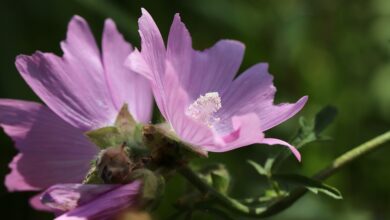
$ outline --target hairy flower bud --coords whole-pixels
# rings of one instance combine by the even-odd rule
[[[126,150],[126,143],[124,143],[118,147],[110,147],[104,150],[102,150],[96,162],[96,167],[98,172],[98,176],[106,183],[118,184],[122,183],[123,184],[129,182],[129,176],[135,165],[129,158],[129,154]]]

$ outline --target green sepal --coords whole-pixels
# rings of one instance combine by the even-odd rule
[[[182,141],[172,132],[168,129],[162,126],[150,125],[145,125],[143,128],[143,142],[150,151],[151,158],[154,165],[158,167],[177,167],[187,163],[191,159],[196,157],[205,156],[206,153],[198,150],[190,145]]]
[[[102,184],[104,183],[102,179],[100,178],[98,174],[98,170],[96,168],[96,160],[92,160],[94,161],[91,161],[91,165],[90,169],[87,174],[82,183],[85,184]]]
[[[115,125],[121,133],[133,133],[135,127],[137,123],[134,119],[130,113],[128,109],[128,104],[124,104],[119,113],[116,119],[115,124]]]
[[[86,132],[85,135],[95,144],[101,149],[105,149],[112,146],[116,146],[120,145],[124,143],[130,148],[133,155],[144,154],[146,150],[142,142],[142,124],[137,124],[129,112],[127,104],[125,104],[121,109],[119,113],[113,126],[109,126]]]
[[[143,169],[138,169],[133,171],[130,176],[131,181],[140,180],[142,181],[142,192],[140,196],[140,200],[139,200],[142,207],[146,209],[153,209],[160,199],[164,192],[165,186],[165,181],[163,177],[159,174],[153,172],[147,169],[141,168]]]
[[[122,135],[120,134],[119,130],[115,127],[105,127],[103,128],[102,128],[87,132],[85,134],[89,139],[91,141],[97,146],[101,149],[104,149],[109,147],[112,146],[118,145],[120,141],[123,143],[123,140],[118,140],[118,137]]]
[[[109,126],[86,132],[85,134],[91,142],[92,142],[103,151],[112,147],[126,145],[125,149],[128,153],[131,160],[137,160],[141,157],[145,155],[148,151],[142,142],[142,129],[143,125],[137,123],[131,115],[128,110],[128,105],[124,104],[119,113],[117,117],[113,126]],[[98,172],[96,166],[96,159],[91,163],[91,167],[83,182],[93,184],[99,184],[103,182],[98,175]]]
[[[305,176],[294,174],[276,174],[272,177],[279,182],[299,187],[302,186],[306,188],[311,192],[317,194],[320,192],[335,199],[342,199],[342,195],[341,195],[340,191],[333,187],[323,183],[315,179],[310,178]]]

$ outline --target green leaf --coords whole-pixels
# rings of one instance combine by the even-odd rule
[[[335,107],[330,106],[326,106],[318,112],[314,118],[309,120],[304,117],[299,117],[299,123],[300,127],[297,133],[290,143],[298,149],[302,147],[307,144],[317,141],[327,141],[332,139],[321,134],[325,129],[325,128],[331,124],[337,115],[337,111]],[[287,158],[292,155],[291,150],[285,149],[274,156],[272,156],[268,159],[271,164],[266,169],[278,169],[284,161]]]
[[[284,183],[296,186],[302,186],[306,188],[310,191],[316,194],[320,192],[331,197],[335,199],[342,199],[342,196],[340,192],[335,188],[319,181],[305,176],[294,174],[278,174],[273,176],[274,179],[283,183]]]
[[[275,158],[270,157],[269,159],[268,157],[265,163],[264,168],[267,172],[271,174],[273,165],[275,161]]]
[[[227,194],[229,190],[230,186],[231,178],[225,166],[222,165],[218,167],[218,169],[212,171],[211,174],[211,178],[213,187],[219,192],[223,194]]]
[[[210,185],[220,193],[225,194],[227,194],[230,188],[231,178],[230,174],[226,168],[223,164],[215,163],[214,164],[210,164],[204,167],[202,167],[202,169],[198,171],[199,177],[205,181],[208,185]]]
[[[246,161],[257,171],[260,175],[269,176],[270,173],[268,172],[266,168],[265,168],[261,165],[255,162],[255,161],[250,160]]]
[[[332,123],[336,116],[337,116],[338,112],[336,108],[332,106],[325,106],[321,111],[316,114],[315,119],[315,125],[314,130],[317,135],[318,135],[327,127]]]
[[[100,148],[105,149],[109,147],[119,145],[119,144],[125,142],[122,140],[118,140],[118,137],[122,135],[120,134],[119,130],[115,127],[105,127],[103,128],[102,128],[87,132],[85,134],[89,139],[90,140]]]
[[[299,120],[300,128],[295,138],[293,139],[292,144],[298,148],[299,148],[309,143],[316,141],[317,138],[315,133],[313,132],[315,127],[314,122],[313,120],[307,120],[306,118],[302,117],[301,116]]]
[[[298,148],[299,148],[309,143],[316,141],[320,141],[329,140],[329,138],[324,138],[321,134],[325,129],[327,127],[333,122],[337,114],[337,108],[330,106],[326,106],[317,113],[314,119],[308,120],[302,116],[299,121],[300,128],[295,138],[293,139],[292,144]]]

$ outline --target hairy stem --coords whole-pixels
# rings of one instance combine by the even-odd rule
[[[235,199],[229,197],[218,192],[206,183],[195,173],[189,167],[182,167],[179,171],[185,178],[199,190],[206,195],[210,196],[228,209],[242,215],[253,217],[267,217],[280,212],[291,206],[294,202],[304,195],[308,191],[304,188],[299,188],[292,192],[289,196],[281,198],[268,206],[257,208],[248,207],[248,206]],[[337,158],[328,166],[314,175],[314,179],[323,180],[334,174],[334,173],[360,157],[369,153],[378,148],[390,140],[390,131],[387,132],[368,141],[348,151]]]

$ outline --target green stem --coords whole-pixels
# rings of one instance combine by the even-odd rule
[[[182,175],[193,185],[200,191],[204,194],[218,200],[219,202],[228,207],[234,207],[237,211],[246,213],[250,212],[250,208],[242,204],[236,200],[219,193],[205,182],[194,172],[193,172],[189,167],[185,166],[179,169],[179,173]]]
[[[236,212],[236,213],[250,217],[267,217],[280,212],[291,206],[294,202],[304,195],[308,191],[304,188],[299,188],[294,191],[288,196],[280,199],[274,202],[270,205],[266,207],[254,208],[248,206],[234,199],[220,193],[215,190],[205,182],[195,173],[189,167],[182,167],[179,171],[186,179],[203,193],[215,199],[229,210]],[[334,173],[347,165],[351,162],[359,158],[364,155],[369,153],[378,148],[390,140],[390,131],[387,132],[356,147],[336,158],[330,165],[317,173],[314,177],[319,180],[323,180],[334,174]]]
[[[278,196],[282,195],[281,194],[278,182],[277,182],[274,180],[273,180],[271,175],[269,175],[268,174],[267,179],[269,183],[269,184],[274,191],[275,191]]]
[[[390,140],[390,131],[387,132],[368,141],[348,151],[337,158],[328,166],[324,169],[317,173],[314,177],[317,179],[322,180],[327,178],[343,167],[355,160],[366,154],[371,152]]]

